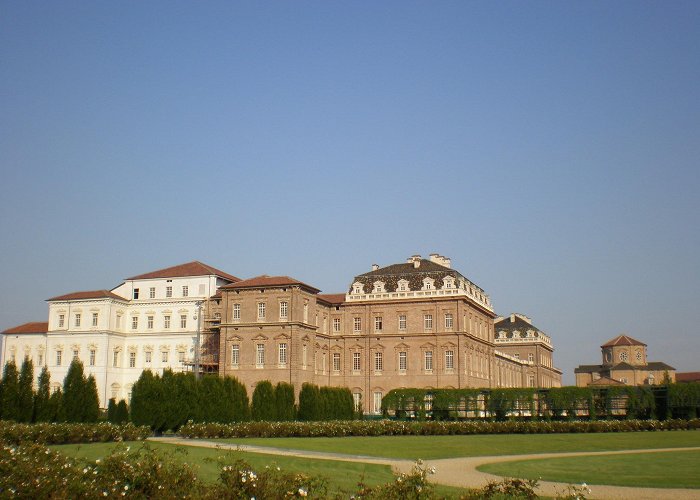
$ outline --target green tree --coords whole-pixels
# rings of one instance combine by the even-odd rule
[[[39,378],[37,391],[34,398],[34,409],[33,422],[51,422],[55,416],[55,412],[53,412],[49,402],[51,394],[50,393],[50,375],[46,366],[44,366],[40,374]]]
[[[63,403],[63,394],[60,388],[51,394],[49,399],[48,410],[48,414],[51,416],[49,421],[54,422],[66,422],[66,414],[65,409]]]
[[[85,406],[87,402],[85,398],[86,394],[85,388],[86,380],[84,374],[82,362],[75,358],[70,365],[63,384],[63,405],[67,422],[83,422],[85,417]]]
[[[19,395],[19,385],[17,368],[13,360],[5,364],[2,383],[2,391],[0,403],[2,419],[7,420],[13,420],[17,421],[19,418],[19,409],[17,403]]]
[[[256,421],[274,421],[276,413],[275,408],[274,392],[273,387],[270,381],[265,380],[257,383],[253,392],[251,413],[252,415],[252,419]]]
[[[274,395],[276,414],[276,421],[290,421],[295,419],[295,411],[294,388],[290,383],[280,382],[274,387]]]
[[[116,400],[115,398],[110,398],[108,403],[107,414],[107,421],[111,423],[116,423],[116,409],[117,405]]]
[[[136,425],[141,426],[141,425],[150,427],[154,432],[161,432],[163,426],[162,417],[163,396],[160,380],[149,370],[144,370],[137,381],[133,384],[130,409],[132,422]]]
[[[20,371],[18,382],[18,390],[17,409],[18,413],[17,418],[19,422],[31,423],[33,415],[34,395],[33,384],[34,372],[33,363],[30,359],[25,358]]]
[[[84,393],[83,396],[84,405],[82,418],[81,422],[88,422],[92,423],[97,421],[99,417],[99,399],[96,382],[94,376],[90,375],[85,382],[83,388]]]
[[[239,380],[233,377],[224,377],[224,386],[227,396],[227,400],[231,401],[231,421],[247,421],[250,417],[250,410],[249,401],[246,388]]]
[[[116,406],[114,417],[114,423],[119,424],[129,423],[129,412],[128,407],[126,401],[122,398]]]
[[[298,416],[299,420],[308,421],[320,420],[321,410],[321,401],[320,392],[318,386],[308,383],[304,383],[302,386],[299,397],[299,401]]]

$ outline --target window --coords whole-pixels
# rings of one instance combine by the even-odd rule
[[[173,293],[173,287],[171,286],[166,286],[166,298],[171,298]]]
[[[628,354],[626,351],[622,351],[619,355],[619,359],[624,362],[628,361]]]
[[[133,291],[133,299],[136,300],[139,298],[139,288],[134,288]]]
[[[132,330],[134,330],[138,329],[138,318],[139,317],[135,316],[133,317],[132,318]]]
[[[281,365],[286,365],[287,363],[287,344],[285,343],[281,343],[279,344],[278,353],[278,363]]]
[[[74,349],[73,352],[73,361],[75,361],[79,360],[79,351],[76,349]]]
[[[62,352],[61,350],[57,350],[56,353],[56,364],[57,366],[61,366],[62,362]]]
[[[183,285],[185,286],[182,286],[182,295],[183,297],[187,297],[189,294],[189,290],[187,285]]]
[[[377,414],[381,413],[382,393],[383,392],[377,391],[373,393],[374,398],[373,399],[373,411],[376,415]]]
[[[149,329],[153,329],[154,325],[154,316],[150,315],[148,316],[147,317],[147,328]]]
[[[332,363],[332,367],[333,371],[337,372],[340,371],[340,353],[333,353]]]
[[[178,351],[178,362],[180,363],[184,363],[185,361],[185,352],[183,351]]]
[[[354,407],[355,411],[360,411],[361,407],[361,403],[362,397],[361,393],[353,393],[353,399]]]
[[[355,317],[354,320],[354,332],[360,332],[361,330],[361,318],[359,317]]]
[[[121,314],[117,314],[116,319],[116,328],[119,329],[121,328],[121,322],[122,318]]]
[[[60,328],[64,328],[65,322],[65,315],[63,314],[59,314],[58,317],[58,327]]]
[[[96,351],[95,349],[91,349],[89,352],[89,366],[95,366],[96,360]]]
[[[154,299],[156,295],[156,291],[155,287],[150,287],[149,290],[149,297],[150,299]]]
[[[281,302],[280,303],[280,307],[279,311],[280,319],[287,319],[288,317],[288,302],[284,301],[283,301]]]
[[[642,361],[643,355],[641,350],[637,350],[636,353],[636,360],[638,361]]]
[[[169,351],[162,351],[161,354],[161,359],[162,363],[168,363],[169,355]]]
[[[399,315],[399,330],[405,331],[406,329],[406,315]]]
[[[424,329],[428,330],[433,328],[433,319],[432,314],[425,314],[424,317]]]
[[[81,326],[81,315],[80,313],[76,313],[75,316],[75,327],[77,328]]]
[[[360,371],[361,369],[361,360],[360,353],[358,352],[354,352],[353,355],[353,370],[356,371]]]
[[[239,365],[240,356],[239,358],[240,352],[240,345],[238,344],[234,344],[232,345],[231,356],[231,365],[235,367]]]
[[[233,304],[233,319],[236,320],[240,320],[241,316],[241,305],[239,304]]]
[[[305,369],[307,365],[307,351],[308,353],[307,346],[305,345],[303,345],[302,350],[302,367]]]
[[[406,371],[407,369],[407,352],[403,351],[399,352],[399,370],[402,371]]]
[[[381,352],[375,352],[374,359],[374,366],[375,372],[381,372],[383,369],[383,353]]]
[[[399,280],[398,285],[398,290],[401,291],[408,291],[408,281],[404,280]]]
[[[304,323],[308,323],[308,302],[305,302],[303,306],[303,321]]]
[[[146,364],[150,364],[152,360],[152,352],[150,351],[146,351],[144,354],[144,359]]]
[[[382,331],[383,321],[381,316],[377,316],[376,318],[375,316],[375,332],[380,332]]]
[[[129,366],[130,368],[134,368],[136,365],[136,352],[130,352],[129,355]]]
[[[257,344],[256,347],[256,364],[259,368],[260,367],[264,366],[265,360],[265,348],[264,344]]]
[[[38,364],[39,366],[43,365],[43,354],[39,353],[41,354],[38,354]],[[653,379],[653,376],[652,377]]]
[[[169,315],[165,315],[164,318],[164,329],[170,329],[171,325],[171,316]]]
[[[446,350],[448,351],[445,351],[445,369],[448,370],[453,370],[454,368],[454,351],[450,350]]]
[[[187,315],[184,314],[180,316],[180,328],[184,329],[187,328]]]
[[[119,365],[119,351],[115,350],[113,353],[113,367],[118,367]]]
[[[260,302],[259,304],[258,302],[258,319],[265,319],[266,315],[266,305],[264,302]]]
[[[529,375],[528,378],[528,386],[531,387],[535,387],[535,376],[533,375]]]
[[[424,362],[425,370],[428,371],[432,371],[433,367],[433,352],[431,351],[425,351],[424,356]]]
[[[534,363],[534,355],[533,353],[529,353],[528,356],[528,361],[532,363],[533,361]]]
[[[446,313],[445,316],[445,328],[448,329],[452,329],[453,327],[453,315],[450,313]]]
[[[334,318],[333,321],[333,331],[336,332],[340,332],[340,328],[341,322],[340,318]]]
[[[98,325],[98,313],[94,312],[92,314],[92,325],[93,327],[97,327]]]

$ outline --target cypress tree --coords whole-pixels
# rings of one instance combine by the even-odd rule
[[[111,423],[116,423],[116,406],[117,406],[115,398],[110,398],[108,403],[107,414],[107,421]]]
[[[150,370],[144,370],[137,381],[133,384],[130,409],[131,415],[131,421],[138,426],[149,426],[153,431],[155,425],[153,402],[156,395],[154,388],[154,377]],[[160,405],[161,401],[156,400]]]
[[[98,421],[100,409],[99,408],[99,399],[96,382],[94,376],[90,375],[87,379],[83,387],[84,392],[83,399],[84,402],[83,417],[82,421],[93,423]]]
[[[320,392],[318,387],[309,383],[304,383],[302,386],[299,397],[299,407],[298,414],[299,420],[310,421],[319,420],[320,412]]]
[[[277,421],[289,421],[294,420],[295,413],[294,398],[294,389],[293,385],[283,382],[279,382],[274,389],[274,395],[276,415],[275,416]]]
[[[86,394],[85,387],[86,381],[84,375],[82,362],[74,358],[70,365],[63,384],[63,405],[65,412],[65,417],[67,422],[83,422],[85,414]]]
[[[128,407],[126,401],[122,398],[116,406],[114,419],[114,423],[119,424],[129,423],[129,412]]]
[[[249,401],[246,388],[239,380],[233,377],[224,377],[224,386],[227,399],[231,401],[231,414],[232,421],[247,421],[250,417],[250,410]]]
[[[51,420],[49,421],[56,422],[66,422],[66,415],[65,408],[63,402],[63,394],[60,388],[51,394],[49,400],[49,404]]]
[[[17,404],[19,393],[19,385],[17,368],[14,361],[9,361],[4,368],[2,387],[2,397],[0,406],[2,407],[2,418],[5,420],[13,420],[17,421],[19,417],[19,409]]]
[[[20,371],[18,383],[18,397],[17,401],[18,421],[27,423],[32,422],[34,397],[33,384],[34,372],[33,363],[30,359],[25,358]]]
[[[274,392],[273,387],[270,381],[265,380],[257,383],[255,387],[252,399],[252,407],[251,409],[252,419],[256,421],[275,421]]]
[[[227,415],[227,410],[225,402],[226,398],[226,394],[222,379],[216,375],[204,375],[199,381],[199,405],[202,410],[202,421],[207,422],[222,422],[226,421]]]
[[[51,422],[55,415],[49,403],[50,397],[50,375],[46,366],[44,366],[40,374],[39,379],[38,388],[34,398],[34,409],[33,422]]]

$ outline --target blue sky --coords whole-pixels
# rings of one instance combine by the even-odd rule
[[[0,329],[47,317],[45,298],[77,290],[111,288],[128,276],[197,259],[244,278],[264,273],[292,275],[328,292],[344,292],[355,275],[415,254],[441,253],[452,258],[453,266],[488,291],[498,313],[524,312],[556,342],[555,361],[571,384],[575,365],[600,362],[600,344],[623,332],[648,343],[650,359],[667,362],[682,371],[699,370],[700,342],[693,315],[700,293],[700,202],[700,2],[50,2],[3,1],[0,7],[0,166],[2,172]]]

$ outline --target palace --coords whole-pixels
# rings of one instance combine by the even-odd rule
[[[86,372],[95,376],[103,407],[110,398],[129,398],[131,387],[145,368],[161,373],[163,369],[217,372],[222,376],[235,376],[251,390],[259,380],[292,383],[298,393],[303,383],[349,387],[358,406],[368,413],[379,413],[382,397],[393,388],[550,387],[561,386],[561,371],[553,366],[551,339],[522,315],[497,318],[487,293],[453,268],[450,259],[434,253],[427,258],[414,255],[405,262],[382,267],[373,264],[371,271],[355,276],[346,293],[322,294],[317,288],[287,276],[260,276],[243,280],[197,261],[129,278],[112,290],[73,293],[49,299],[49,323],[32,323],[5,330],[1,362],[31,358],[37,367],[47,365],[56,388],[64,378],[71,359],[83,360]]]

